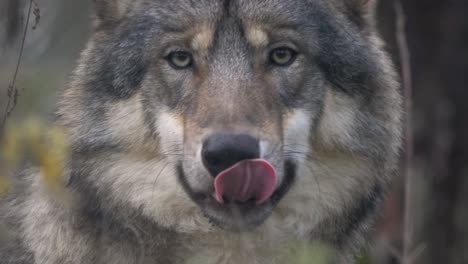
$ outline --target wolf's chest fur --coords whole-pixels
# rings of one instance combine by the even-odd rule
[[[176,258],[183,256],[183,261],[177,261],[174,263],[205,263],[210,264],[221,263],[225,264],[244,263],[256,263],[260,264],[275,263],[286,263],[285,259],[288,252],[287,250],[289,246],[288,240],[283,237],[279,237],[274,240],[269,240],[276,236],[269,233],[269,237],[264,237],[259,234],[240,234],[234,235],[230,234],[223,235],[207,234],[201,238],[198,236],[190,237],[181,241],[183,245],[178,251]]]
[[[263,226],[255,231],[242,233],[233,233],[214,229],[201,231],[194,233],[178,233],[153,230],[137,223],[131,223],[117,227],[110,227],[108,223],[100,224],[93,223],[87,227],[85,222],[80,221],[78,229],[76,220],[80,219],[62,208],[60,213],[50,200],[34,192],[26,207],[32,206],[36,209],[27,212],[22,222],[24,234],[28,247],[34,250],[35,263],[47,264],[70,263],[89,263],[102,264],[106,263],[123,264],[160,264],[164,263],[183,264],[235,264],[239,263],[252,264],[288,263],[287,258],[292,257],[291,252],[298,246],[297,242],[306,239],[307,234],[301,235],[297,232],[303,232],[307,225],[301,226],[300,220],[291,218],[289,224],[285,223],[284,218],[274,214]],[[196,226],[184,226],[185,230],[196,229]]]

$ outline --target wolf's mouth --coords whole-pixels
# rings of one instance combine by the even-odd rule
[[[195,192],[190,188],[181,161],[177,166],[178,177],[184,189],[193,201],[198,204],[207,218],[214,224],[226,230],[237,232],[246,231],[256,228],[264,222],[271,214],[273,210],[289,190],[296,177],[296,165],[294,161],[290,160],[286,160],[284,164],[284,178],[282,182],[266,200],[262,200],[260,204],[258,197],[253,197],[247,200],[242,200],[236,199],[229,196],[218,197],[208,194],[199,192]]]
[[[276,189],[277,180],[277,176],[274,168],[268,161],[260,159],[253,159],[249,160],[244,160],[219,173],[215,178],[214,185],[215,191],[213,195],[216,200],[223,205],[226,199],[241,202],[245,202],[254,199],[257,206],[268,200]]]

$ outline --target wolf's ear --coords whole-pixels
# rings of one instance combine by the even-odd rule
[[[130,6],[134,0],[94,0],[96,9],[97,25],[100,26],[109,26],[114,24],[120,20],[128,10]]]
[[[355,23],[360,27],[364,27],[368,24],[370,15],[372,15],[376,5],[377,0],[340,0],[347,16]]]
[[[363,15],[371,11],[373,8],[376,2],[376,0],[344,0],[345,4],[346,7],[350,10],[354,12],[356,12],[356,14],[361,14]]]

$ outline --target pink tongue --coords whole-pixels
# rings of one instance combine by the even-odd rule
[[[275,171],[271,164],[265,160],[258,159],[254,160],[244,160],[219,173],[215,179],[215,198],[220,204],[224,203],[224,196],[235,201],[245,202],[251,199],[255,199],[257,205],[261,204],[270,198],[274,191],[276,186],[277,179]]]

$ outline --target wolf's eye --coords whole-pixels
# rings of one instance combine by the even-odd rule
[[[181,51],[174,51],[169,54],[166,58],[166,59],[172,67],[179,70],[188,68],[192,65],[193,61],[193,57],[192,56],[189,52]]]
[[[297,56],[297,52],[289,48],[285,47],[281,47],[275,49],[271,51],[269,56],[270,62],[278,66],[288,66],[292,64],[295,60]]]

